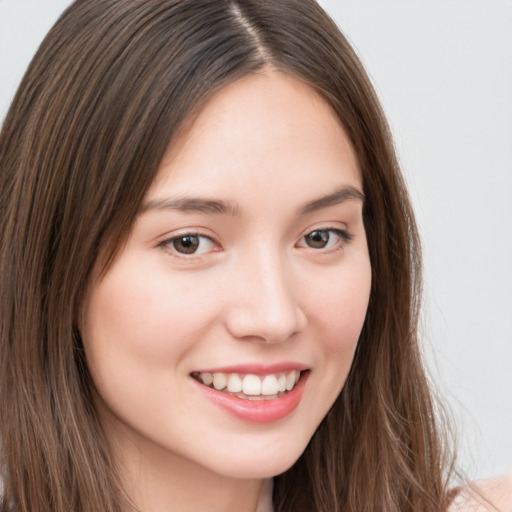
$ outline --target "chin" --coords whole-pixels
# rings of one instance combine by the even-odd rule
[[[226,477],[248,479],[264,479],[276,476],[286,471],[293,466],[303,453],[308,442],[294,446],[290,446],[285,443],[264,449],[259,448],[255,445],[251,450],[241,450],[219,458],[215,463],[210,466],[213,471]]]

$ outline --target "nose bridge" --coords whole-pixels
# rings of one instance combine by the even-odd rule
[[[231,305],[228,326],[232,334],[239,338],[258,338],[270,343],[284,341],[304,327],[305,318],[298,304],[295,288],[292,282],[292,277],[285,254],[276,249],[271,249],[267,246],[261,244],[257,249],[253,250],[250,255],[240,260],[237,285],[238,290]]]

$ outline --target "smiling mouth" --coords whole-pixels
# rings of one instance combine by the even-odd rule
[[[294,388],[305,372],[297,370],[292,370],[285,372],[280,372],[263,375],[217,372],[213,373],[205,372],[194,372],[190,375],[200,383],[219,392],[247,400],[272,400],[277,398],[281,398]]]

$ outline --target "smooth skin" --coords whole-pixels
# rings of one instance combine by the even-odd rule
[[[287,470],[298,458],[345,384],[365,317],[371,287],[371,269],[362,215],[362,183],[357,158],[339,120],[324,100],[309,86],[288,75],[269,69],[234,82],[216,93],[170,145],[125,246],[102,278],[93,278],[85,305],[82,330],[88,365],[97,390],[97,408],[121,468],[121,474],[132,499],[144,512],[184,511],[239,512],[270,509],[268,478]],[[306,365],[310,372],[298,407],[281,420],[257,424],[235,417],[205,398],[191,374],[201,369],[244,364],[273,365],[285,362]]]
[[[512,473],[474,483],[461,491],[452,504],[448,512],[512,512]]]

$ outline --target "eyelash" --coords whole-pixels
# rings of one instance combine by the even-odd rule
[[[333,246],[329,247],[316,247],[306,246],[313,250],[323,250],[326,252],[333,252],[342,249],[347,243],[351,241],[353,237],[345,230],[340,229],[336,228],[316,228],[310,231],[301,237],[303,241],[306,237],[311,236],[316,233],[323,233],[329,235],[326,244],[330,243],[332,234],[336,235],[339,239],[334,242]]]
[[[197,254],[197,249],[204,245],[204,241],[208,241],[206,242],[213,245],[216,243],[212,238],[200,233],[194,232],[187,232],[163,241],[158,245],[172,252],[179,257],[192,257],[201,255],[203,252]],[[181,240],[182,241],[187,238],[191,239],[194,238],[198,239],[198,244],[196,250],[189,252],[181,252],[176,249],[175,243]]]
[[[162,241],[159,246],[169,251],[173,252],[176,256],[184,258],[195,257],[200,256],[206,252],[216,252],[216,249],[204,251],[198,253],[197,251],[205,242],[213,245],[217,244],[211,237],[197,232],[187,232]],[[353,237],[345,230],[334,228],[326,228],[320,227],[312,230],[304,234],[300,239],[302,241],[316,233],[328,234],[326,246],[322,247],[312,247],[306,244],[298,246],[307,248],[316,252],[322,250],[329,253],[342,249],[345,245],[351,241]],[[176,243],[181,240],[188,239],[197,239],[197,245],[192,241],[192,248],[191,252],[181,252],[176,249]],[[330,247],[326,247],[331,241],[331,234],[333,234],[340,238]],[[320,239],[320,244],[324,241]]]

